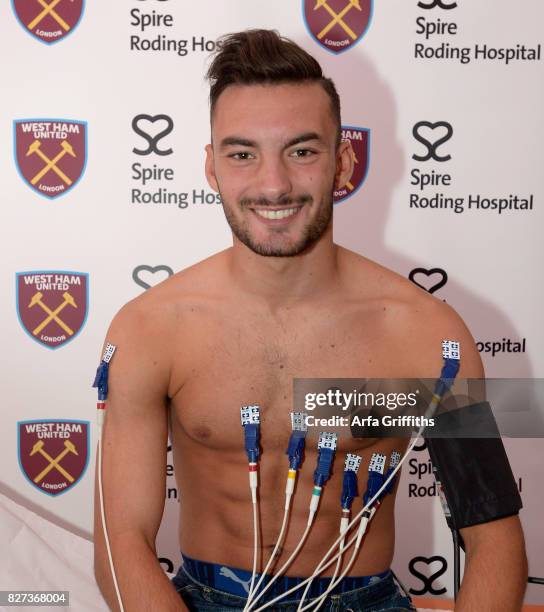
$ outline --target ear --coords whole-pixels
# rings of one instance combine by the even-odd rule
[[[213,146],[209,143],[205,148],[206,153],[205,170],[206,177],[209,185],[214,191],[219,192],[218,184],[215,173]]]
[[[352,175],[354,167],[354,161],[355,155],[349,140],[342,140],[338,148],[336,158],[335,190],[338,190],[345,186],[350,179]]]

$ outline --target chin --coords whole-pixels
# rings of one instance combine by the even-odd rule
[[[240,240],[253,252],[262,256],[273,257],[292,257],[303,253],[307,248],[313,244],[302,238],[297,239],[286,242],[269,241]]]

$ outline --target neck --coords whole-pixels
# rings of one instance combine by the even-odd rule
[[[269,257],[258,255],[234,237],[234,244],[229,253],[229,268],[232,283],[243,292],[262,299],[272,308],[282,306],[322,294],[330,291],[337,280],[338,272],[338,247],[332,242],[332,223],[318,241],[304,252],[292,257]]]

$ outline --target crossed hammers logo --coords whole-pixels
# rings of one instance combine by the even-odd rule
[[[316,0],[315,10],[322,8],[326,10],[333,19],[318,33],[317,38],[320,40],[337,24],[355,41],[358,37],[356,33],[347,25],[343,19],[349,12],[352,8],[356,8],[357,10],[362,11],[360,0],[350,0],[346,6],[338,13],[337,13],[328,5],[327,0]]]
[[[78,308],[74,299],[69,292],[64,292],[63,295],[64,300],[53,312],[47,305],[42,302],[43,293],[39,291],[33,295],[29,304],[29,309],[37,304],[49,315],[32,331],[33,335],[37,335],[39,333],[53,320],[70,336],[74,334],[74,332],[58,315],[68,304],[75,308]]]
[[[53,0],[48,5],[46,0],[36,0],[44,9],[27,25],[28,29],[32,30],[49,14],[67,33],[70,29],[70,25],[66,23],[54,9],[62,0]]]
[[[67,154],[76,157],[76,155],[72,147],[68,141],[64,140],[60,143],[62,149],[53,159],[49,159],[40,149],[41,143],[39,140],[35,140],[29,147],[26,153],[26,157],[36,153],[45,163],[45,166],[30,180],[31,184],[34,185],[46,174],[51,170],[55,172],[67,185],[71,185],[72,181],[56,164]]]
[[[48,473],[53,469],[55,469],[60,473],[72,484],[75,480],[60,464],[60,461],[70,452],[77,456],[78,453],[74,444],[69,440],[65,440],[64,443],[65,448],[54,458],[49,455],[44,449],[43,451],[44,444],[43,440],[39,440],[34,445],[30,454],[30,457],[37,453],[39,453],[48,461],[48,465],[33,479],[36,484],[43,480]]]

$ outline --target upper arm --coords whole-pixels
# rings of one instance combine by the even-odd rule
[[[492,559],[497,559],[508,565],[508,575],[521,577],[521,584],[525,585],[527,578],[527,556],[525,550],[525,540],[519,516],[514,515],[463,528],[459,530],[464,542],[467,562],[479,555],[488,559],[490,564]]]
[[[157,335],[157,324],[141,307],[129,303],[114,317],[105,341],[116,345],[116,351],[110,363],[109,378],[109,389],[103,437],[102,479],[107,531],[111,542],[114,538],[127,533],[138,534],[145,538],[149,546],[153,549],[164,507],[166,470],[166,451],[168,435],[167,391],[169,376],[168,356]],[[104,546],[98,494],[95,490],[95,559],[103,558]]]
[[[523,559],[525,556],[525,549],[523,532],[520,519],[518,515],[510,516],[463,528],[459,530],[464,542],[467,555],[472,555],[480,548],[491,548],[498,555],[510,554],[513,558],[517,556]]]

